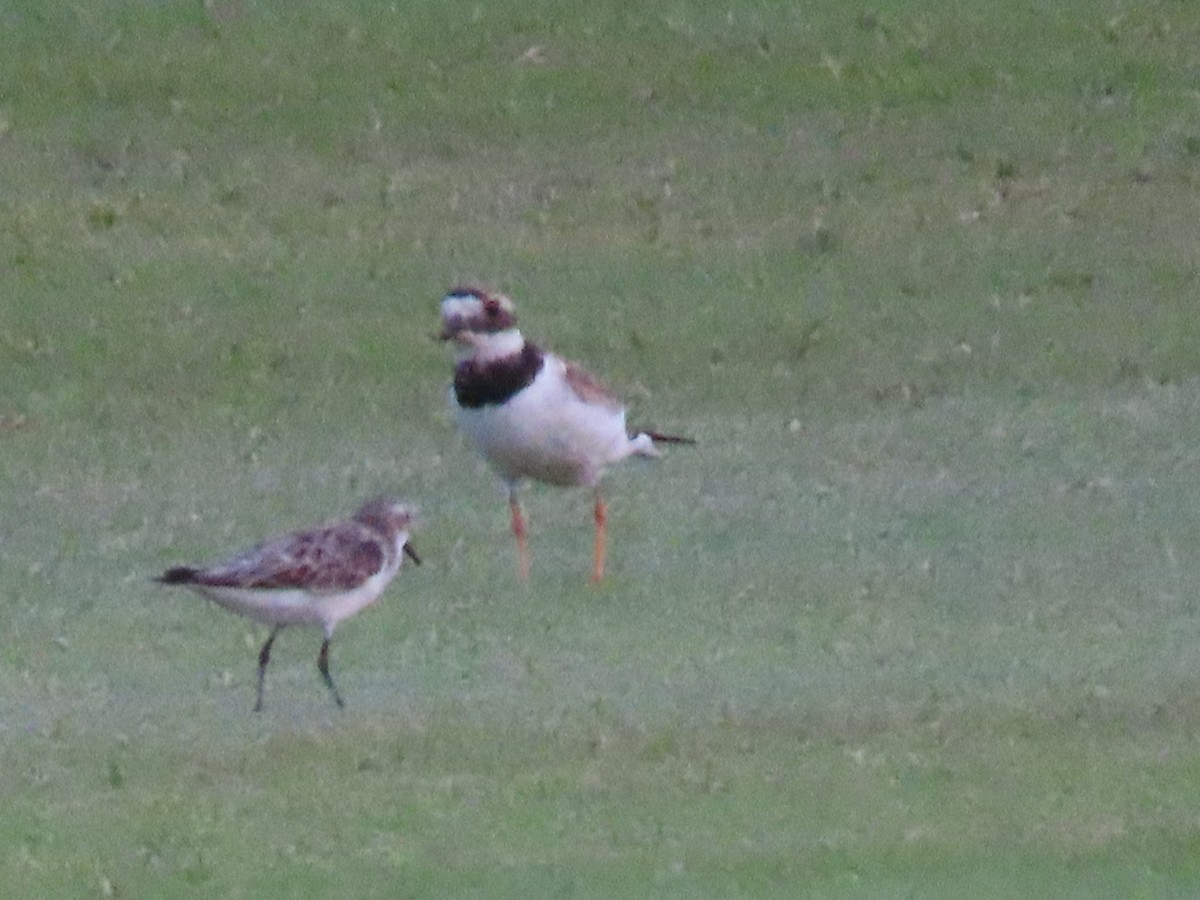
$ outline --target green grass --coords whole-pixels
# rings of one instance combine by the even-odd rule
[[[1196,602],[1200,356],[1194,206],[1200,138],[1196,103],[1200,14],[1187,3],[838,4],[214,3],[9,4],[0,14],[0,799],[0,869],[12,896],[796,897],[1194,897],[1200,884],[1200,605]],[[632,420],[697,436],[699,445],[611,475],[612,577],[589,586],[590,513],[587,493],[530,490],[534,582],[518,587],[502,491],[456,436],[444,403],[450,361],[431,336],[442,291],[474,278],[512,292],[529,334],[590,364],[630,398]],[[333,662],[348,709],[336,711],[315,674],[316,634],[286,631],[276,647],[264,715],[250,714],[259,628],[147,579],[168,564],[218,556],[277,531],[342,513],[379,490],[400,491],[422,507],[421,568],[406,569],[380,605],[339,629]]]

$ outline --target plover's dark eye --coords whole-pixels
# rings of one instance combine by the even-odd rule
[[[486,315],[494,319],[499,314],[500,310],[499,302],[494,299],[488,299],[484,305],[484,310]]]

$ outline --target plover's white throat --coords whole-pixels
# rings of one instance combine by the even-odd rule
[[[225,561],[201,567],[181,566],[170,568],[154,580],[167,585],[185,585],[227,609],[273,627],[259,654],[255,711],[262,710],[264,677],[273,642],[281,629],[289,625],[320,626],[324,634],[318,657],[318,670],[339,708],[344,704],[329,672],[329,647],[336,624],[376,601],[397,573],[406,555],[416,563],[420,562],[408,539],[414,516],[410,507],[396,499],[378,498],[363,505],[348,519],[277,537]]]
[[[441,302],[442,339],[455,341],[460,357],[455,370],[452,401],[460,427],[508,486],[512,528],[518,545],[518,578],[528,579],[530,566],[525,523],[517,492],[522,481],[531,479],[562,486],[584,486],[593,488],[595,531],[592,579],[597,582],[604,576],[607,511],[599,484],[606,468],[631,456],[658,457],[655,442],[691,443],[688,439],[652,432],[628,435],[623,404],[603,384],[580,367],[526,340],[517,327],[515,307],[509,298],[471,286],[452,289]]]

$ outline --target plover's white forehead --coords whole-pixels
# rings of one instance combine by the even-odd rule
[[[470,287],[454,288],[444,296],[441,305],[442,339],[465,335],[494,334],[514,329],[517,323],[515,307],[509,298],[501,294],[491,294],[481,289]]]
[[[483,304],[481,300],[473,295],[449,294],[441,302],[441,314],[444,319],[457,318],[465,319],[479,314],[482,310]]]
[[[446,294],[441,303],[442,316],[446,318],[456,317],[469,318],[478,315],[484,311],[490,305],[510,315],[515,314],[515,307],[510,298],[502,294],[490,294],[477,288],[456,288]]]

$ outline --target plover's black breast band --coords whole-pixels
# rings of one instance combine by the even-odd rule
[[[460,406],[471,409],[492,405],[500,405],[531,384],[544,364],[543,352],[533,343],[526,341],[520,353],[512,356],[480,362],[473,358],[462,361],[456,367],[454,381],[455,398]]]

